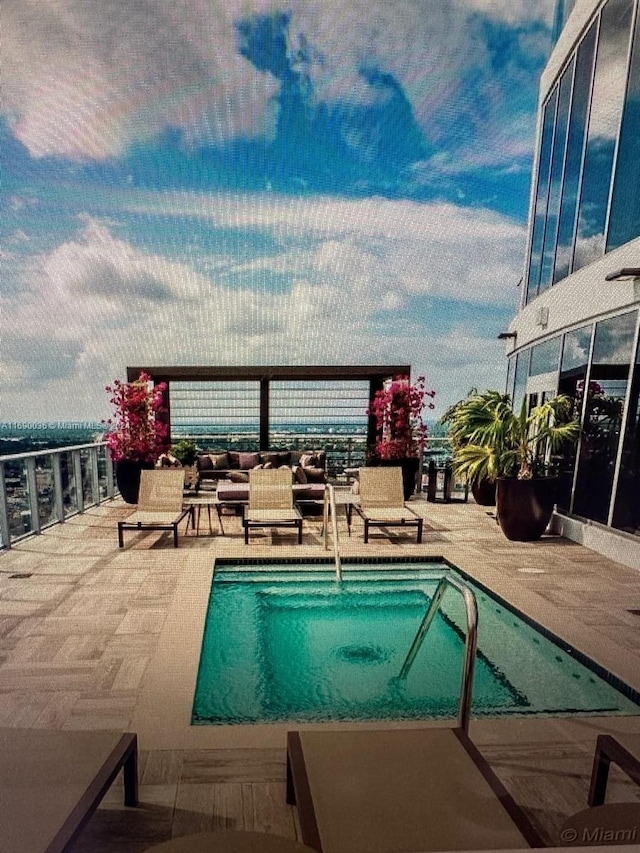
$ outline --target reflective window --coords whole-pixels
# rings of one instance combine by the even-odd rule
[[[594,23],[587,33],[577,52],[574,87],[568,136],[564,182],[558,229],[557,247],[553,279],[554,283],[567,276],[570,270],[581,171],[586,130],[587,115],[596,39],[596,27]]]
[[[530,354],[531,350],[528,349],[517,354],[514,383],[513,402],[513,407],[514,411],[519,412],[524,398],[529,369]]]
[[[574,416],[581,420],[584,383],[586,376],[593,326],[588,325],[564,334],[558,393],[570,396],[574,401]],[[559,478],[557,504],[559,509],[568,512],[570,508],[576,458],[576,444],[570,443],[554,458]]]
[[[592,333],[593,329],[591,325],[588,325],[569,332],[565,334],[562,354],[561,369],[563,375],[577,370],[580,372],[586,369],[588,361]]]
[[[533,218],[533,229],[527,289],[527,302],[536,295],[540,274],[540,269],[547,207],[554,122],[558,91],[557,86],[545,107],[540,154],[537,190]]]
[[[560,83],[557,111],[556,125],[553,148],[545,231],[538,293],[551,286],[555,254],[558,222],[567,138],[567,134],[573,75],[574,63],[572,62],[563,74]]]
[[[616,492],[617,493],[612,522],[612,526],[640,536],[640,502],[638,491],[640,480],[640,343],[637,348],[635,362],[631,379],[630,398],[619,474]]]
[[[602,12],[590,113],[587,145],[579,210],[578,229],[574,255],[573,269],[577,270],[602,256],[605,247],[604,234],[615,146],[623,104],[629,41],[632,16],[633,0],[609,0]]]
[[[506,394],[510,396],[513,400],[513,395],[515,375],[516,357],[512,357],[508,359],[507,375],[506,386]]]
[[[585,399],[583,430],[580,445],[575,491],[572,513],[605,524],[608,520],[618,448],[622,426],[622,418],[627,388],[632,349],[638,313],[634,311],[599,322],[596,326],[592,362],[587,386],[583,383],[582,389]]]
[[[599,322],[596,327],[592,362],[593,362],[592,372],[599,365],[629,365],[631,358],[631,353],[635,331],[637,312],[633,311]]]
[[[532,347],[531,352],[529,375],[534,376],[558,371],[561,338],[559,336]]]
[[[617,247],[640,235],[640,16],[636,22],[634,46],[631,61],[627,94],[622,123],[613,192],[607,246],[607,250]]]

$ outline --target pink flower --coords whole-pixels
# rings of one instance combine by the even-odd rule
[[[137,380],[128,384],[116,379],[112,385],[105,388],[111,395],[110,401],[115,407],[114,417],[103,422],[110,428],[106,439],[113,461],[124,460],[154,463],[167,446],[168,426],[163,417],[168,412],[164,404],[164,393],[167,383],[160,383],[154,388],[150,387],[151,377],[143,371]]]
[[[432,399],[435,395],[435,391],[425,389],[425,376],[419,376],[415,384],[410,385],[406,377],[395,377],[387,386],[376,393],[367,413],[375,417],[378,437],[374,450],[381,459],[396,459],[419,455],[426,444],[427,438],[427,429],[422,417],[426,397]],[[433,402],[426,404],[430,408],[434,408]]]

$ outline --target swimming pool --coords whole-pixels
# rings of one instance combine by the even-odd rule
[[[638,705],[565,650],[524,621],[514,611],[444,563],[407,563],[345,565],[341,584],[327,565],[272,564],[216,567],[210,597],[192,713],[193,725],[294,721],[406,720],[456,716],[459,701],[466,620],[461,596],[449,591],[406,679],[397,677],[440,578],[447,572],[472,587],[478,602],[478,649],[474,678],[472,716],[511,714],[640,713]]]

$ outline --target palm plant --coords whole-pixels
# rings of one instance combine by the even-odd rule
[[[454,456],[453,464],[456,471],[466,476],[472,482],[485,478],[493,481],[502,476],[515,476],[520,480],[527,480],[545,471],[547,451],[556,452],[565,442],[576,441],[581,428],[573,416],[573,401],[567,395],[559,395],[527,411],[526,398],[518,415],[512,410],[510,396],[496,391],[488,391],[481,394],[474,392],[450,408],[442,418],[450,424],[449,430]]]

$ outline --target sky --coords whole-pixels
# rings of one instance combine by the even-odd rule
[[[517,310],[524,261],[539,77],[551,49],[552,0],[51,0],[7,0],[3,5],[3,97],[0,109],[1,202],[0,422],[96,421],[110,414],[105,385],[126,375],[127,365],[408,364],[436,391],[436,415],[473,388],[503,388],[506,374],[505,346],[497,339]]]

